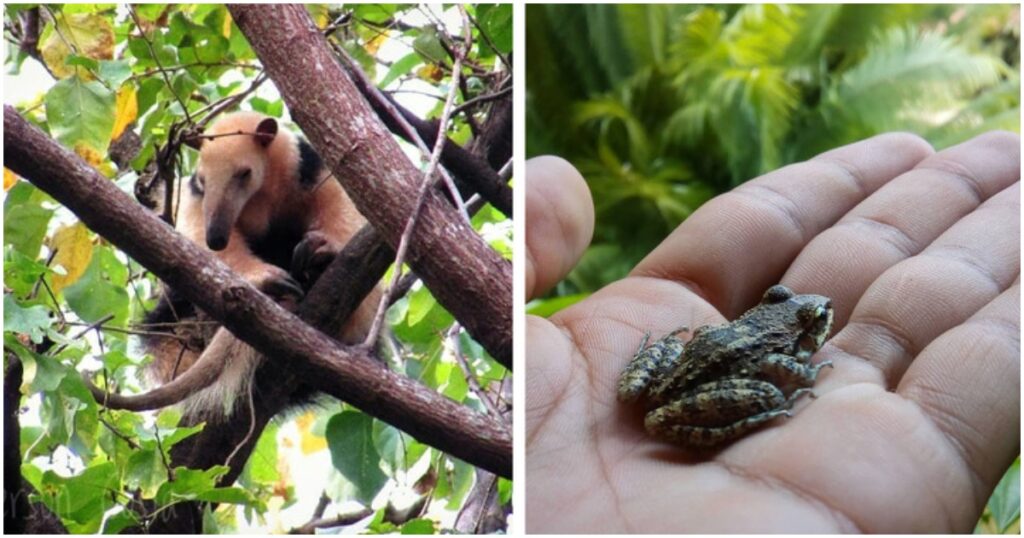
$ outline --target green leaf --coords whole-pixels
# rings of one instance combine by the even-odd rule
[[[410,326],[420,323],[430,312],[437,304],[429,290],[425,287],[422,287],[412,293],[410,299],[407,321]]]
[[[52,471],[47,471],[43,474],[40,491],[43,501],[49,508],[63,519],[69,531],[79,533],[94,533],[99,529],[105,511],[114,505],[114,493],[120,489],[118,480],[119,474],[115,465],[111,461],[87,468],[81,474],[64,479]]]
[[[381,457],[374,446],[372,432],[373,419],[367,415],[354,411],[345,411],[334,416],[329,420],[325,434],[331,454],[334,467],[356,487],[356,500],[368,506],[387,481],[387,477],[380,469]]]
[[[47,93],[44,99],[47,121],[51,133],[56,139],[69,148],[84,146],[105,154],[109,144],[115,117],[115,94],[97,81],[85,82],[76,75],[57,82]]]
[[[264,430],[247,462],[239,481],[243,486],[250,487],[256,484],[271,484],[281,479],[277,467],[278,457],[277,434],[279,430],[277,424],[272,422]]]
[[[534,300],[527,304],[526,313],[530,315],[534,315],[544,317],[549,317],[555,313],[576,303],[590,296],[590,293],[581,293]]]
[[[96,322],[111,313],[115,317],[107,323],[116,327],[124,326],[128,316],[128,294],[124,286],[125,269],[122,264],[118,264],[112,253],[103,248],[98,248],[85,272],[77,282],[63,290],[68,304],[75,313],[88,323]]]
[[[512,3],[502,4],[480,5],[477,12],[479,25],[500,54],[508,54],[512,49]],[[482,40],[485,44],[487,40]]]
[[[388,475],[397,477],[401,471],[406,471],[418,462],[428,449],[427,446],[417,441],[411,436],[402,432],[396,428],[380,421],[374,421],[374,445],[381,456],[381,460]]]
[[[449,510],[455,510],[460,508],[466,496],[470,490],[475,479],[475,467],[455,458],[447,457],[453,468],[445,474],[445,480],[449,482],[450,492],[447,497],[448,502],[446,506]]]
[[[229,471],[228,467],[222,466],[216,466],[206,470],[196,470],[180,467],[174,469],[175,480],[162,484],[155,498],[158,505],[164,506],[172,502],[187,500],[198,500],[200,496],[216,489],[216,481]]]
[[[125,468],[125,482],[128,487],[141,489],[142,495],[147,498],[152,498],[167,479],[167,473],[158,450],[153,448],[144,448],[132,451]]]
[[[422,28],[420,33],[413,41],[413,49],[422,57],[425,62],[429,63],[446,64],[448,56],[444,48],[441,44],[437,29],[435,25],[427,25]]]
[[[498,483],[499,503],[503,505],[507,504],[512,501],[513,485],[512,481],[505,478],[499,478]]]
[[[435,524],[432,520],[421,518],[416,518],[409,521],[402,525],[400,533],[404,535],[411,534],[434,534],[436,530],[435,528]]]
[[[8,331],[21,334],[27,334],[34,343],[41,343],[46,329],[52,325],[52,321],[49,315],[50,311],[47,307],[40,305],[24,308],[19,305],[12,295],[4,294],[4,332]]]
[[[197,495],[196,500],[218,503],[243,504],[251,504],[256,502],[255,498],[245,490],[237,487],[226,487],[209,490]]]
[[[383,89],[400,77],[407,74],[414,68],[422,63],[420,56],[415,53],[410,53],[393,63],[385,76],[381,81],[378,86]]]
[[[17,250],[11,245],[6,245],[4,251],[4,284],[17,296],[23,297],[29,294],[40,277],[52,271],[44,265],[26,256]]]
[[[9,193],[4,205],[4,239],[5,245],[9,245],[30,259],[34,260],[38,257],[53,211],[42,207],[40,191],[30,184],[25,182],[19,182]]]
[[[131,75],[131,66],[129,61],[125,60],[115,60],[113,61],[103,61],[99,62],[98,70],[98,74],[111,88],[119,88]]]
[[[1020,475],[1020,456],[1010,467],[997,485],[987,505],[993,516],[998,532],[1005,533],[1012,525],[1020,520],[1021,502]]]

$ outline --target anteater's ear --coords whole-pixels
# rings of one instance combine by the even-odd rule
[[[278,128],[277,121],[273,118],[267,118],[262,120],[257,127],[255,136],[257,143],[265,147],[271,143],[277,134]]]
[[[186,145],[198,151],[200,150],[204,140],[200,132],[195,134],[189,133],[182,137],[182,142]]]

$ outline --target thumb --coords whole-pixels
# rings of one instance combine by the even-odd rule
[[[592,238],[594,223],[593,203],[587,184],[577,170],[566,161],[557,157],[545,156],[532,159],[527,162],[526,187],[526,295],[527,301],[544,293],[566,276],[579,260]]]

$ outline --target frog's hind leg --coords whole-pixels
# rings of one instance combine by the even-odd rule
[[[709,447],[722,444],[735,439],[763,424],[780,416],[789,416],[789,409],[798,397],[810,389],[801,389],[788,398],[777,388],[768,382],[752,379],[727,379],[704,384],[676,400],[649,413],[645,419],[645,426],[648,432],[654,436],[678,444],[694,447]]]
[[[636,353],[624,370],[619,379],[617,392],[619,401],[628,403],[638,400],[646,393],[655,380],[661,379],[679,364],[682,360],[685,344],[675,334],[688,330],[684,327],[671,333],[648,345],[650,333],[646,333]]]

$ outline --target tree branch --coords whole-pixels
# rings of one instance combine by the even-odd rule
[[[405,223],[414,208],[419,175],[343,71],[304,7],[296,5],[230,5],[229,10],[276,85],[293,117],[363,214],[392,246],[397,246]],[[410,247],[408,262],[441,304],[502,364],[511,367],[512,345],[512,276],[510,263],[493,251],[436,192],[430,192],[425,200]]]
[[[510,476],[512,457],[510,432],[500,423],[464,407],[407,378],[386,370],[363,349],[345,348],[285,310],[234,273],[228,267],[141,207],[77,156],[25,121],[9,104],[4,107],[4,145],[6,165],[73,211],[85,224],[123,250],[190,301],[219,321],[231,332],[265,354],[268,360],[285,364],[313,388],[338,397],[408,433],[427,444],[503,476]]]
[[[459,182],[467,183],[507,217],[512,218],[513,212],[512,189],[507,185],[507,181],[501,181],[487,161],[446,138],[442,156],[442,163],[455,177]],[[430,147],[436,143],[437,127],[431,122],[422,119],[403,107],[390,96],[379,91],[368,84],[364,74],[350,71],[350,78],[369,103],[379,117],[391,131],[411,143],[416,143],[401,125],[402,119],[413,127],[422,141]],[[391,110],[397,111],[402,118],[395,118]],[[487,129],[485,125],[483,135],[487,136]]]

